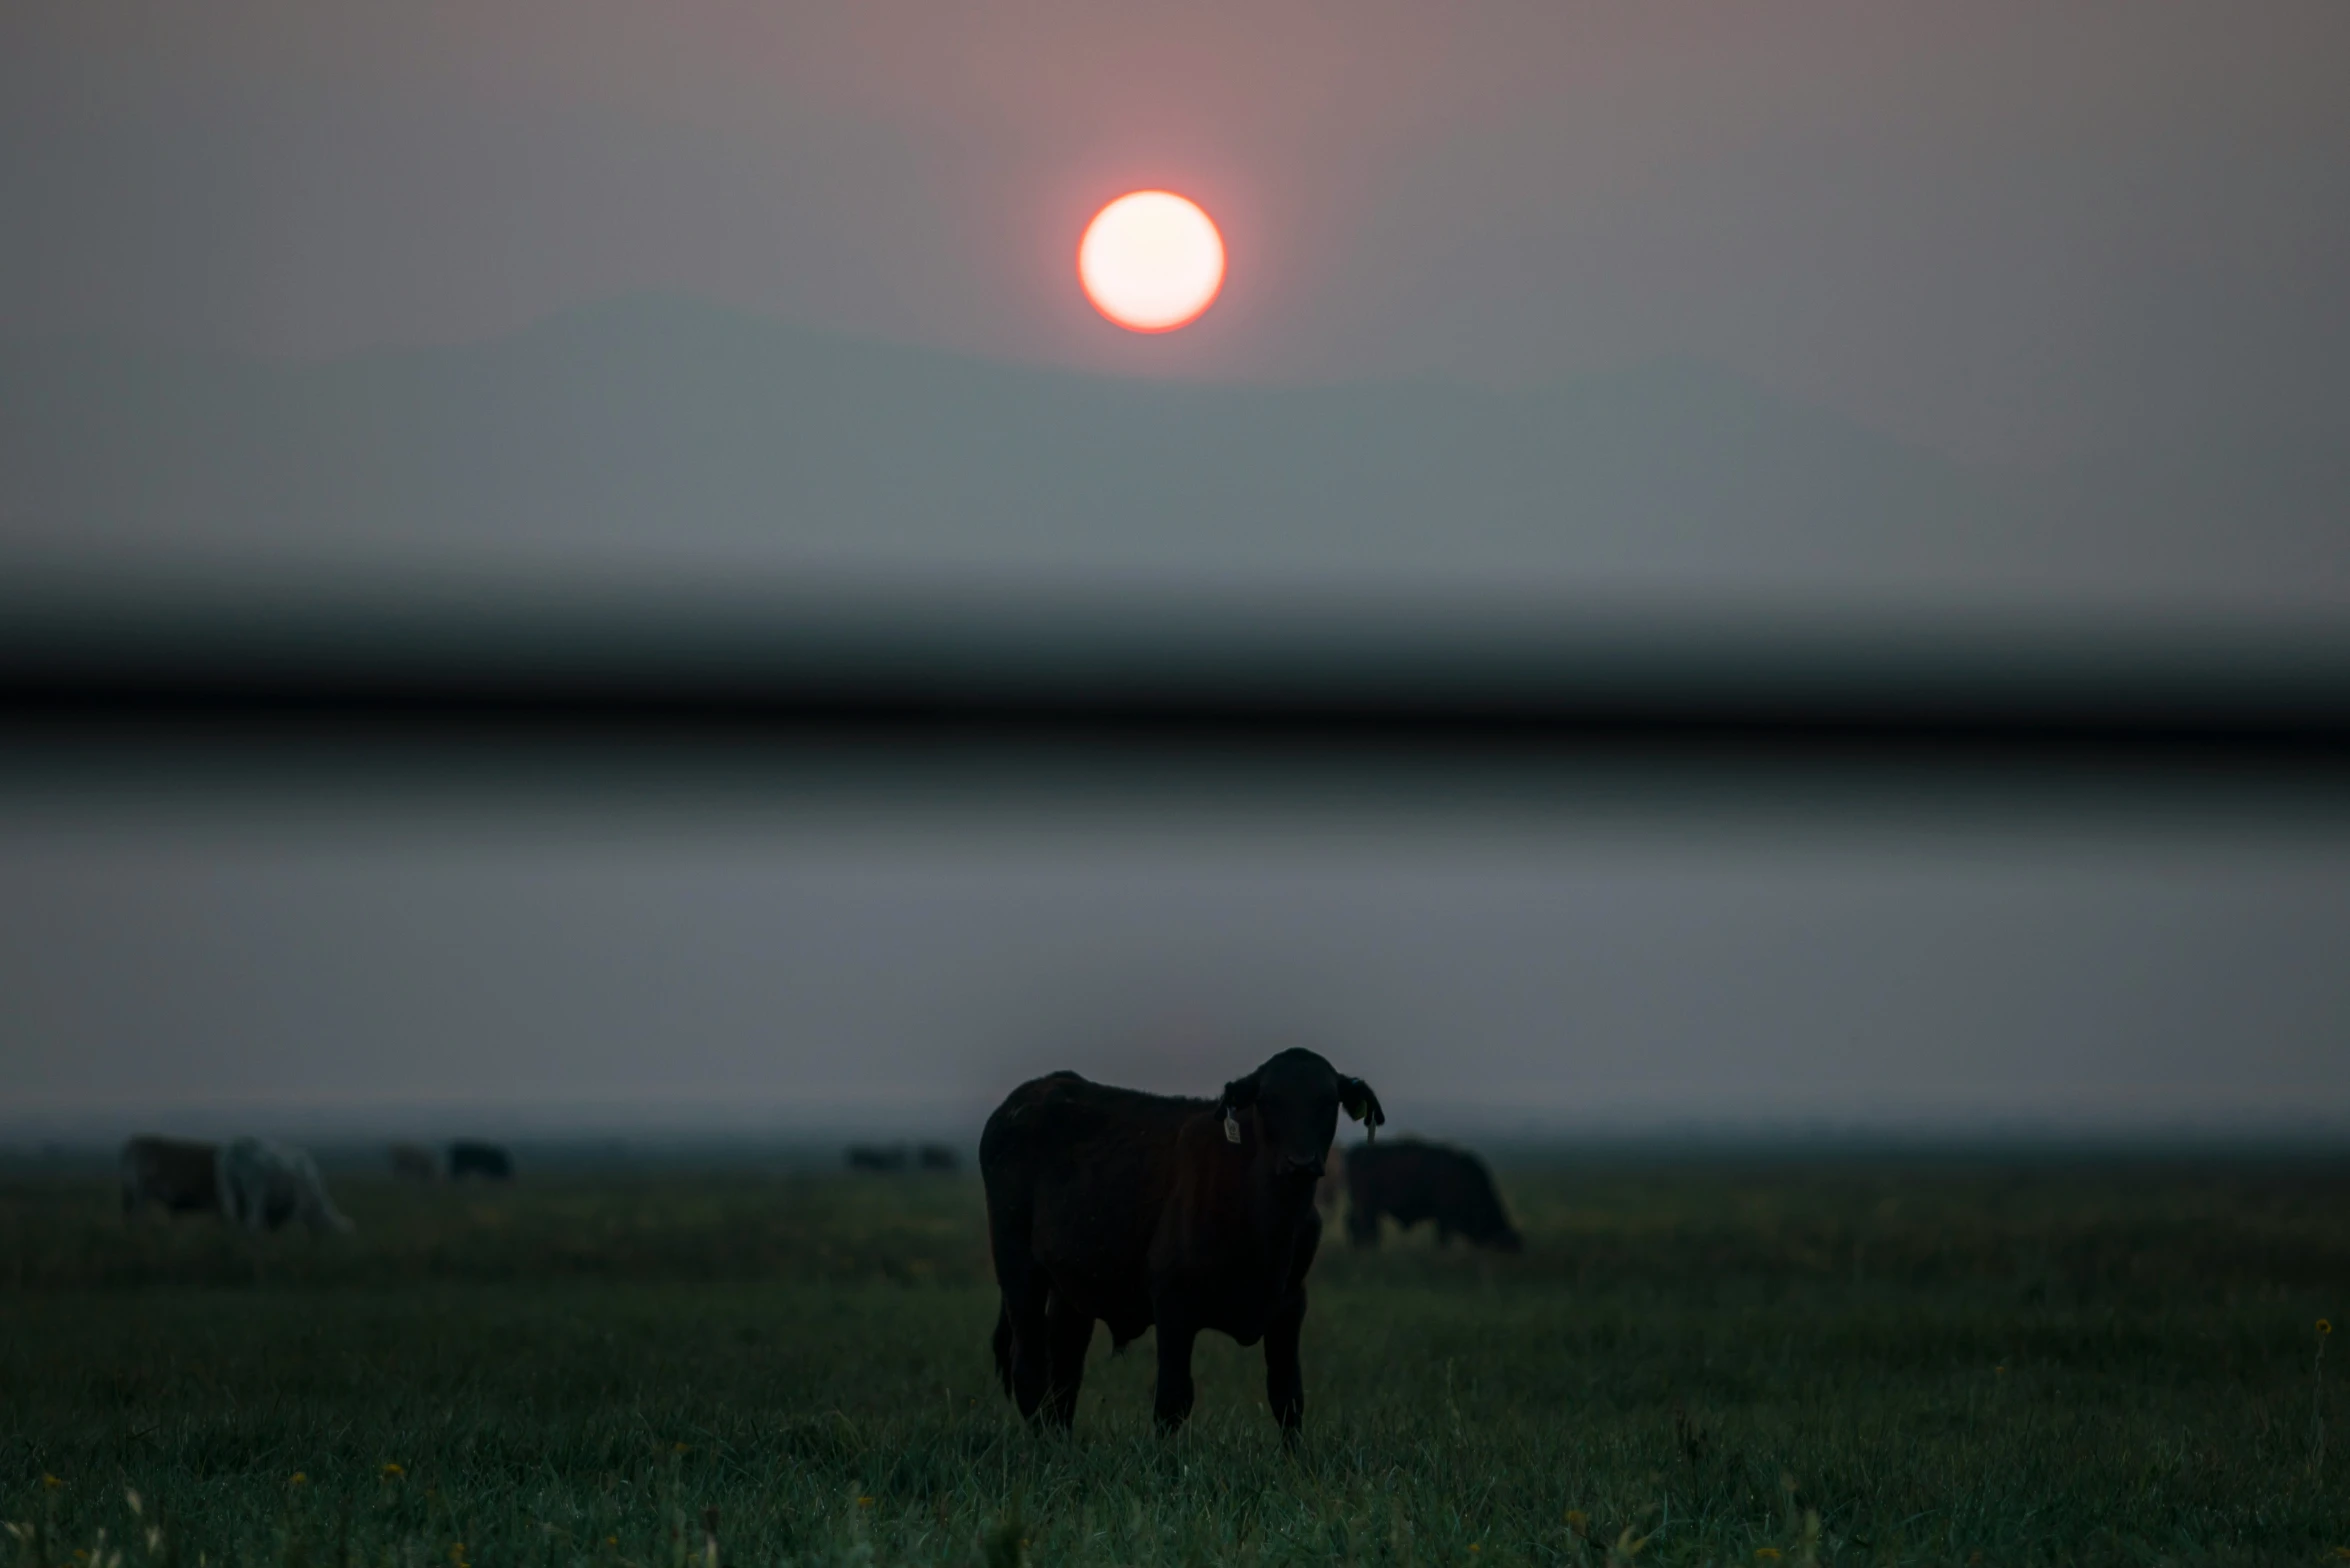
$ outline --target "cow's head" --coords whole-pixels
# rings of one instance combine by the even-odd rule
[[[1386,1120],[1375,1093],[1360,1079],[1338,1074],[1324,1058],[1305,1049],[1291,1049],[1276,1055],[1251,1074],[1226,1084],[1219,1109],[1228,1129],[1236,1131],[1238,1114],[1253,1109],[1263,1150],[1276,1176],[1318,1179],[1323,1172],[1341,1107],[1371,1133]]]

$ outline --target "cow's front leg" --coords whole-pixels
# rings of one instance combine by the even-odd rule
[[[1156,1314],[1158,1372],[1154,1411],[1159,1431],[1169,1435],[1182,1426],[1194,1404],[1194,1388],[1191,1371],[1192,1352],[1197,1329],[1186,1315],[1170,1313],[1162,1308]]]
[[[1306,1307],[1304,1286],[1298,1284],[1275,1310],[1264,1337],[1268,1402],[1286,1440],[1296,1441],[1301,1426],[1304,1400],[1300,1354],[1300,1338]]]

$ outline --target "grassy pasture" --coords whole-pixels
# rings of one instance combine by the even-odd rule
[[[2317,1319],[2350,1314],[2350,1163],[1622,1160],[1505,1165],[1502,1180],[1530,1244],[1516,1260],[1395,1241],[1372,1257],[1325,1249],[1306,1331],[1307,1444],[1285,1456],[1264,1407],[1258,1354],[1203,1339],[1199,1416],[1176,1442],[1150,1433],[1148,1342],[1115,1359],[1099,1335],[1074,1442],[1030,1436],[992,1384],[985,1342],[994,1311],[975,1179],[672,1171],[541,1174],[508,1191],[407,1189],[357,1173],[333,1178],[357,1236],[248,1243],[202,1221],[124,1229],[106,1182],[21,1170],[0,1179],[0,1511],[0,1562],[81,1568],[268,1563],[405,1568],[645,1568],[798,1562],[1398,1563],[2327,1562],[2350,1543],[2350,1367],[2320,1364]]]

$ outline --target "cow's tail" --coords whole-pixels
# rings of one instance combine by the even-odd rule
[[[1007,1397],[1013,1396],[1012,1371],[1012,1327],[1007,1307],[999,1303],[999,1317],[992,1336],[993,1351],[999,1378]]]

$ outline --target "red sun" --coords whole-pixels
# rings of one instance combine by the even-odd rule
[[[1103,208],[1088,225],[1078,250],[1078,275],[1089,300],[1108,320],[1137,333],[1162,333],[1182,327],[1200,316],[1218,295],[1225,271],[1225,249],[1215,225],[1198,205],[1169,191],[1151,190],[1125,194]]]

